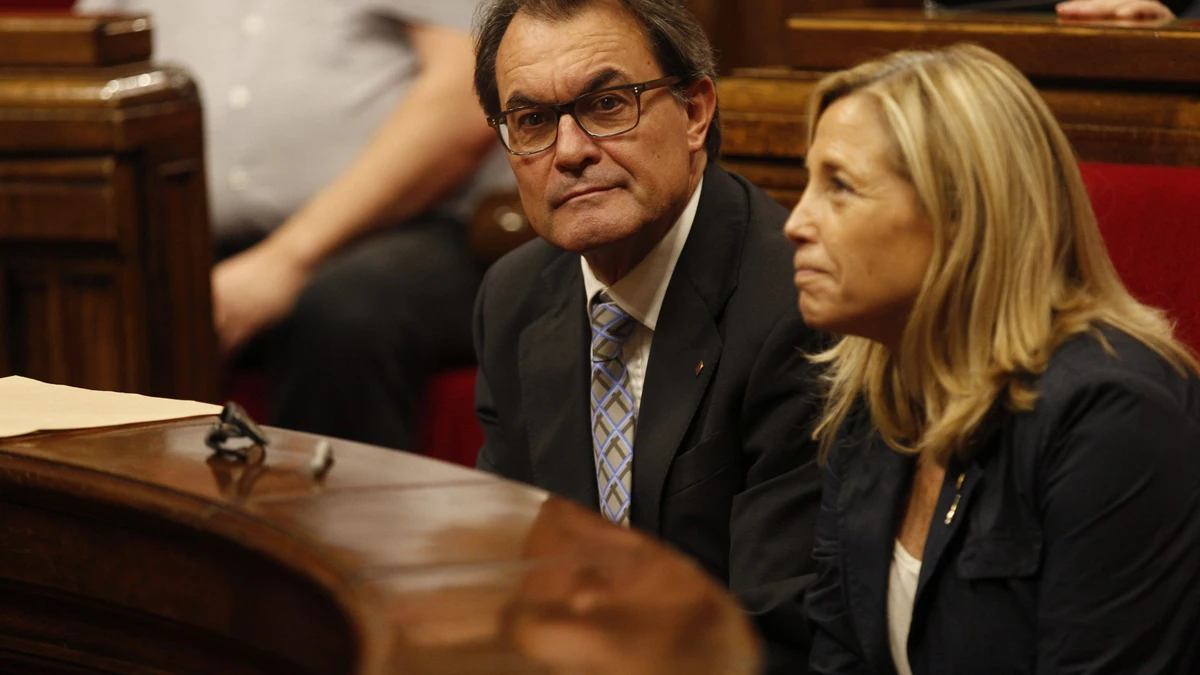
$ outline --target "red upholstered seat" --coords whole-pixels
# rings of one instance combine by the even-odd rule
[[[476,367],[442,371],[427,384],[420,449],[424,454],[447,461],[473,467],[479,450],[484,440],[482,429],[474,413],[474,402]]]
[[[1200,352],[1200,203],[1200,168],[1081,163],[1081,169],[1111,257],[1124,283],[1139,300],[1166,310],[1177,323],[1177,336],[1194,350]]]
[[[443,371],[430,380],[426,389],[419,446],[411,450],[442,460],[472,467],[483,441],[483,433],[474,413],[474,389],[476,370],[473,366]],[[227,369],[224,375],[223,399],[236,401],[243,406],[251,417],[258,421],[268,420],[267,404],[270,382],[265,370]]]
[[[0,0],[0,10],[25,11],[65,11],[70,9],[74,4],[74,0]]]

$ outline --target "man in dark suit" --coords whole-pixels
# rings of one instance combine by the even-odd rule
[[[717,165],[719,142],[712,50],[694,17],[675,0],[493,0],[477,18],[476,90],[510,156],[527,216],[541,238],[508,255],[490,269],[475,305],[475,346],[480,365],[476,406],[486,437],[477,466],[597,508],[611,522],[648,531],[677,547],[730,587],[756,619],[767,641],[771,672],[803,672],[808,644],[801,609],[820,488],[810,427],[817,399],[805,354],[820,347],[797,311],[789,251],[780,231],[788,213],[767,195]]]

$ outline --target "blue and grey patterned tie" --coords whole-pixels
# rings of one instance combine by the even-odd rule
[[[603,292],[594,298],[590,312],[592,333],[591,353],[592,366],[591,373],[592,434],[601,509],[604,516],[616,524],[629,526],[634,435],[636,418],[629,373],[622,355],[622,346],[638,324]]]

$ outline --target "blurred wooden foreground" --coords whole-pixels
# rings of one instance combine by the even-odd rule
[[[272,429],[264,463],[252,467],[212,457],[203,440],[215,417],[105,430],[43,434],[0,442],[0,672],[49,674],[116,673],[511,675],[522,673],[733,675],[756,673],[759,645],[741,609],[694,565],[643,535],[611,526],[588,511],[530,488],[420,456],[334,440],[335,464],[322,481],[307,469],[317,437]]]

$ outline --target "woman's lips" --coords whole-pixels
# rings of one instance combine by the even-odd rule
[[[807,281],[819,276],[827,274],[822,270],[816,268],[800,266],[795,269],[794,279],[794,283],[798,286]]]

